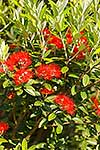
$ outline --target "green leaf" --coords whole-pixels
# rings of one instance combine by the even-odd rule
[[[7,139],[2,138],[0,138],[0,144],[5,143],[9,142],[6,140]]]
[[[81,118],[75,117],[71,120],[75,121],[75,123],[83,124],[83,122]]]
[[[26,139],[23,139],[22,144],[22,150],[27,150],[28,144]]]
[[[51,90],[52,88],[52,86],[50,84],[46,83],[44,83],[44,87],[47,89]]]
[[[78,79],[79,77],[77,75],[73,74],[70,74],[67,76]]]
[[[40,143],[36,145],[32,145],[28,150],[34,150],[39,149],[43,149],[46,144],[47,143]]]
[[[81,150],[86,150],[87,146],[87,143],[85,139],[84,139],[81,144]]]
[[[33,87],[29,85],[30,86],[26,85],[23,87],[25,87],[24,90],[29,94],[33,96],[40,96],[40,93],[33,88]]]
[[[87,98],[87,93],[85,92],[80,92],[81,97],[83,100]]]
[[[86,129],[82,131],[82,136],[88,138],[86,137],[90,137],[90,132],[88,128],[86,128]]]
[[[45,118],[43,118],[40,122],[38,127],[41,128],[44,124],[45,122],[46,124],[47,119]]]
[[[21,144],[20,143],[13,149],[16,150],[21,150]]]
[[[36,101],[34,104],[34,106],[42,106],[44,104],[40,101]]]
[[[71,89],[71,94],[74,95],[76,94],[76,91],[75,87],[77,86],[73,85]]]
[[[56,133],[59,134],[61,134],[63,130],[63,126],[62,125],[57,123]]]
[[[96,124],[95,126],[98,133],[100,133],[100,124]]]
[[[84,87],[88,85],[90,81],[89,77],[86,73],[83,77],[82,82]]]
[[[30,79],[26,84],[26,85],[39,84],[39,81],[38,80]]]
[[[53,13],[54,17],[57,17],[58,15],[58,7],[52,0],[48,0],[50,5],[51,5],[51,6]]]
[[[18,96],[22,94],[23,92],[22,88],[21,90],[20,88],[17,92],[17,94]]]
[[[5,80],[3,83],[3,88],[9,87],[10,83],[10,80]]]
[[[43,4],[44,6],[44,1],[42,0],[43,1],[39,2],[37,9],[38,18],[39,16],[40,18],[40,14],[42,10]]]
[[[5,45],[5,41],[1,40],[0,43],[1,44],[0,49],[0,58],[1,60],[5,60],[8,55],[8,51],[9,49],[8,45]]]
[[[94,55],[100,53],[100,48],[98,48],[98,50],[97,48],[93,54]]]
[[[4,146],[2,145],[0,145],[0,150],[4,150]]]
[[[55,113],[51,113],[48,117],[48,121],[54,120],[56,118],[56,114]]]
[[[28,150],[36,150],[36,145],[32,145]]]
[[[64,10],[67,5],[68,1],[69,0],[63,0],[60,5],[59,8],[59,14],[61,14]],[[58,0],[57,3],[58,5]]]
[[[77,107],[86,114],[88,115],[88,113],[86,109],[82,106]]]
[[[44,100],[44,101],[50,103],[55,103],[53,101],[55,96],[49,96],[45,99]]]
[[[63,66],[65,67],[62,67],[61,71],[63,74],[67,72],[68,72],[69,68],[67,66]]]
[[[51,50],[47,50],[44,54],[44,58],[46,58],[51,52]]]
[[[46,11],[47,7],[48,6],[44,5],[40,13],[40,17],[39,15],[40,20],[42,20],[44,16],[45,13],[46,15]]]
[[[97,140],[95,138],[91,138],[88,140],[86,141],[91,145],[97,145]]]

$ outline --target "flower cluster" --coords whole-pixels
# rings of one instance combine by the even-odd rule
[[[0,122],[0,135],[1,135],[9,129],[9,127],[8,123],[4,122]]]
[[[13,71],[14,73],[13,78],[16,85],[21,85],[19,84],[24,83],[26,82],[31,78],[32,78],[34,74],[33,74],[32,70],[28,69],[28,68],[32,63],[32,61],[28,53],[29,52],[19,51],[17,52],[15,52],[11,54],[5,62],[6,67],[7,65],[8,70]]]
[[[58,49],[62,49],[63,48],[63,44],[61,39],[58,37],[54,35],[51,35],[48,40],[47,42],[48,44],[52,44],[56,46]]]
[[[84,32],[80,32],[80,36],[81,36],[78,41],[77,45],[74,46],[73,51],[74,56],[77,52],[78,53],[76,57],[77,60],[83,60],[84,59],[86,55],[86,51],[90,52],[91,48],[89,46],[88,41],[86,37],[85,35],[84,37]],[[82,44],[84,47],[84,49],[83,50],[79,50],[79,49]]]
[[[73,99],[68,96],[67,96],[64,94],[59,94],[54,98],[54,102],[59,105],[60,105],[61,109],[65,111],[71,115],[74,115],[75,113],[75,105]]]
[[[42,88],[41,90],[40,88],[40,93],[46,95],[53,94],[54,92],[54,90],[52,89]]]
[[[18,69],[23,68],[27,68],[30,64],[31,66],[32,62],[28,53],[23,51],[17,51],[19,52],[15,52],[9,56],[5,63],[10,71],[16,70],[16,67]]]
[[[88,43],[87,37],[83,34],[85,34],[84,31],[82,31],[78,34],[80,34],[79,38],[80,37],[77,42],[78,43],[74,45],[72,55],[75,55],[77,53],[76,57],[74,57],[78,60],[82,60],[84,59],[86,55],[86,51],[89,52],[91,51],[91,49]],[[62,49],[64,46],[61,39],[58,37],[52,34],[48,28],[45,28],[43,31],[43,33],[44,37],[47,42],[47,44],[51,44],[56,46],[58,49]],[[74,40],[72,39],[74,39],[70,28],[68,28],[66,32],[66,43],[67,45],[70,44],[73,46],[74,43],[73,42]],[[84,49],[83,47],[83,50],[80,50],[81,45],[83,45]]]
[[[54,78],[61,78],[61,69],[59,65],[57,64],[51,63],[49,64],[42,64],[38,67],[36,69],[36,76],[37,74],[38,78],[42,78],[46,80],[52,80]]]
[[[21,83],[25,83],[29,81],[29,79],[33,78],[34,74],[32,71],[33,70],[27,69],[22,69],[24,68],[17,70],[14,75],[14,77],[13,77],[16,85],[20,85]]]
[[[91,99],[93,103],[92,107],[93,107],[94,110],[96,110],[96,113],[99,117],[100,115],[100,104],[98,100],[95,96],[92,96]]]
[[[50,32],[48,28],[45,28],[43,31],[44,37],[47,41],[48,45],[49,44],[55,45],[58,49],[62,49],[63,48],[63,44],[61,39],[58,37],[54,35]]]

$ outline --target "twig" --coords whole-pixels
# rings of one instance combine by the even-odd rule
[[[35,125],[34,125],[32,129],[29,133],[25,138],[27,140],[29,140],[33,133],[36,131],[41,120],[41,118],[39,118]]]

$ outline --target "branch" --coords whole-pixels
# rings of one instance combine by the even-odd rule
[[[39,118],[35,125],[34,125],[32,129],[29,133],[25,138],[27,140],[31,139],[30,138],[37,129],[40,122],[42,118]]]

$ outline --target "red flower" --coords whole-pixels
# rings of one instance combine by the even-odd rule
[[[83,60],[84,59],[86,54],[85,50],[86,49],[87,49],[89,53],[91,49],[90,47],[89,47],[87,38],[84,36],[80,38],[78,43],[75,47],[74,45],[73,53],[74,55],[78,52],[81,45],[82,44],[84,44],[85,48],[84,50],[82,50],[77,54],[76,59],[81,60]]]
[[[50,80],[54,78],[61,78],[61,69],[59,65],[52,63],[50,64],[41,64],[38,68],[37,66],[36,73],[39,78],[42,78],[46,80]]]
[[[29,79],[33,78],[34,72],[33,74],[32,70],[28,69],[20,69],[16,71],[13,78],[16,85],[21,85],[19,84],[25,83],[29,81]]]
[[[84,36],[82,36],[79,41],[80,45],[81,44],[87,45],[88,41],[86,37]]]
[[[71,44],[73,40],[72,34],[71,33],[67,33],[66,36],[66,42],[67,44]]]
[[[100,115],[100,109],[99,107],[96,111],[96,113],[99,117]]]
[[[84,30],[80,31],[80,34],[83,35],[84,35]]]
[[[80,51],[76,57],[76,59],[81,60],[83,60],[85,57],[85,53],[83,49],[82,51]],[[75,46],[73,50],[74,54],[75,55],[79,50],[79,48],[78,50],[79,46]]]
[[[68,29],[66,35],[66,42],[67,44],[71,44],[73,41],[73,37],[70,29]]]
[[[15,97],[15,93],[12,91],[10,91],[7,95],[7,97],[9,100],[14,98]]]
[[[54,93],[54,90],[52,89],[42,88],[41,90],[40,88],[40,93],[46,95],[48,95]]]
[[[1,135],[9,129],[9,127],[8,123],[4,122],[0,122],[0,133]]]
[[[92,96],[91,99],[94,104],[93,107],[95,109],[97,109],[99,105],[99,103],[98,99],[94,96]]]
[[[63,44],[61,39],[58,37],[54,35],[51,35],[47,42],[49,44],[53,44],[54,45],[59,49],[63,48]]]
[[[28,53],[29,52],[19,51],[17,52],[15,52],[9,56],[9,57],[6,61],[5,63],[9,69],[11,71],[13,71],[17,66],[18,69],[23,68],[27,68],[30,64],[31,66],[32,62]]]
[[[44,31],[42,31],[45,39],[50,38],[48,37],[52,34],[51,33],[50,31],[47,27],[42,30]]]
[[[69,115],[74,115],[75,113],[75,105],[73,101],[74,100],[70,98],[70,97],[63,94],[59,94],[55,97],[54,102],[60,105],[61,109],[67,111],[67,113],[71,114]]]

